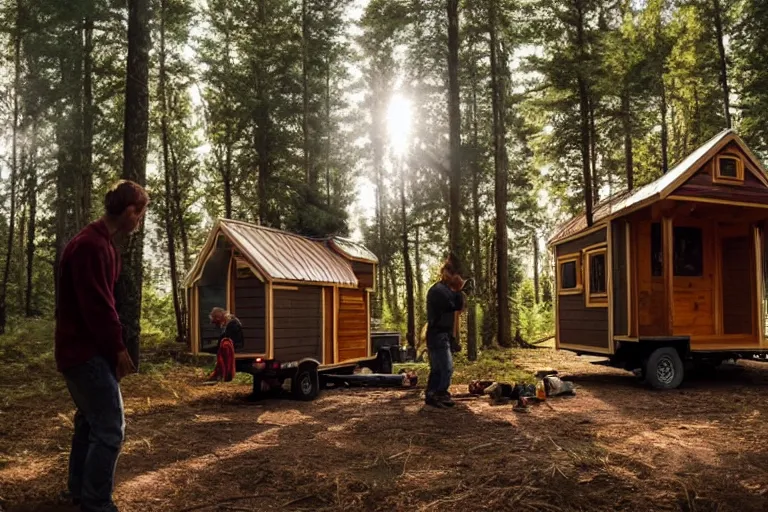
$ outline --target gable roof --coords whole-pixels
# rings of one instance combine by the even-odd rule
[[[731,142],[735,142],[758,171],[758,178],[768,188],[768,174],[763,166],[739,136],[731,129],[726,129],[717,134],[678,163],[666,173],[656,180],[646,185],[633,190],[620,192],[597,204],[593,210],[593,227],[607,224],[612,219],[666,198],[695,173],[698,169],[718,152]],[[586,214],[583,213],[560,225],[550,239],[549,244],[551,245],[587,229]]]
[[[346,238],[338,237],[333,237],[328,240],[328,245],[348,259],[365,263],[378,264],[378,259],[374,253],[369,250],[362,244]]]
[[[185,285],[189,286],[200,278],[209,254],[215,247],[217,238],[221,234],[227,237],[245,260],[265,279],[270,282],[281,282],[336,285],[344,287],[357,287],[358,281],[349,261],[326,246],[324,241],[314,240],[295,234],[239,221],[219,218],[211,231],[204,247],[185,279]]]

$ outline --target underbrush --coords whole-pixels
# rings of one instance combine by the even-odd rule
[[[467,384],[473,380],[492,380],[509,383],[522,382],[534,383],[533,375],[515,366],[512,362],[513,349],[495,349],[482,351],[479,355],[477,360],[473,362],[467,359],[466,353],[460,352],[454,355],[454,370],[452,384]],[[416,371],[420,385],[426,385],[429,373],[429,363],[411,363],[395,364],[395,373],[403,369]]]

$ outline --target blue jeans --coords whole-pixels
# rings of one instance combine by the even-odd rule
[[[427,384],[426,399],[429,400],[447,394],[451,381],[453,370],[452,354],[450,348],[450,337],[443,336],[428,347],[429,360],[430,364],[430,371]]]
[[[85,363],[64,371],[66,384],[77,408],[74,421],[74,431],[69,462],[69,491],[73,497],[80,500],[83,512],[116,512],[117,509],[112,500],[115,470],[124,438],[125,426],[123,401],[119,385],[113,370],[104,358],[97,356]]]

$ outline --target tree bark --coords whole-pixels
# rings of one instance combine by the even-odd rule
[[[310,150],[309,105],[308,67],[309,63],[308,54],[309,35],[308,0],[302,0],[301,4],[302,12],[302,38],[301,42],[302,60],[302,119],[303,161],[306,181],[312,191],[315,191],[317,184],[317,175],[315,174],[311,160]]]
[[[585,16],[582,0],[575,0],[575,6],[577,13],[577,43],[580,60],[577,76],[580,110],[580,121],[581,143],[582,164],[586,220],[589,227],[593,225],[593,192],[591,176],[590,153],[590,113],[589,102],[590,96],[589,85],[583,68],[587,64],[586,41],[584,32]]]
[[[259,159],[258,184],[259,200],[258,215],[260,225],[272,225],[274,220],[272,213],[269,191],[270,183],[269,135],[270,125],[270,116],[269,99],[266,91],[267,77],[267,68],[261,60],[258,64],[257,91],[258,106],[257,111],[257,135],[256,146]],[[260,0],[258,6],[258,14],[261,27],[266,29],[268,21],[266,0]]]
[[[471,91],[471,103],[469,107],[471,115],[472,181],[472,270],[473,276],[479,288],[483,284],[482,272],[480,230],[480,222],[481,210],[479,189],[481,181],[481,167],[479,161],[479,130],[477,88],[477,65],[472,63],[470,69]],[[478,353],[478,335],[477,300],[473,297],[469,302],[467,321],[467,356],[470,361],[476,361]],[[475,297],[481,290],[475,289]]]
[[[169,264],[169,271],[171,283],[172,298],[176,320],[177,332],[176,341],[183,340],[184,332],[183,314],[180,300],[178,266],[176,259],[176,251],[175,236],[173,224],[174,215],[173,214],[174,206],[172,190],[171,169],[169,154],[169,137],[168,114],[166,57],[165,30],[165,25],[167,13],[167,7],[166,0],[160,0],[160,43],[159,66],[159,80],[158,89],[161,106],[161,129],[165,194],[165,223]]]
[[[533,256],[534,278],[534,300],[537,305],[540,303],[540,283],[539,260],[539,243],[537,235],[535,231],[532,234]]]
[[[21,82],[21,9],[20,0],[16,1],[16,18],[13,39],[13,52],[14,72],[12,105],[13,105],[11,163],[10,186],[10,211],[8,217],[8,234],[6,255],[2,281],[0,285],[0,335],[5,333],[7,321],[7,295],[15,232],[16,210],[16,189],[18,173],[18,143],[19,121],[19,98]]]
[[[496,299],[498,311],[497,330],[497,342],[502,346],[507,346],[512,342],[510,322],[508,264],[507,203],[508,199],[507,184],[507,165],[505,115],[504,100],[505,92],[504,77],[500,76],[500,66],[498,54],[497,27],[497,0],[490,0],[489,21],[492,110],[493,114],[495,177],[495,203],[496,293]]]
[[[32,300],[34,291],[33,282],[34,260],[36,248],[35,243],[37,212],[37,141],[38,133],[36,113],[32,121],[30,149],[30,160],[27,187],[28,192],[29,214],[29,218],[27,226],[26,261],[26,282],[25,305],[25,316],[29,318],[34,316],[38,313],[33,309]]]
[[[459,65],[458,53],[459,49],[459,23],[458,10],[459,0],[447,0],[448,36],[448,107],[450,158],[450,198],[449,243],[450,249],[460,260],[460,266],[463,265],[463,258],[461,238],[461,206],[460,189],[462,176],[461,172],[460,105],[460,95],[458,75]]]
[[[142,186],[146,186],[146,168],[149,115],[149,85],[148,81],[150,41],[150,0],[128,0],[128,45],[125,106],[124,155],[122,178],[134,181]],[[143,249],[144,229],[143,225],[122,244],[122,269],[116,288],[116,300],[123,328],[123,341],[137,369],[139,368],[141,330],[140,326],[143,278]]]
[[[597,205],[600,201],[600,196],[601,182],[597,167],[597,133],[595,125],[595,111],[594,98],[592,93],[590,90],[589,103],[590,141],[590,152],[592,172],[593,205]]]
[[[414,260],[415,271],[414,274],[416,287],[417,301],[419,305],[423,304],[424,298],[422,273],[421,270],[421,253],[420,226],[417,224],[414,228]],[[416,311],[417,325],[418,333],[422,329],[424,322],[421,305]]]
[[[402,240],[402,252],[404,268],[406,292],[406,338],[409,348],[415,348],[416,335],[413,272],[411,265],[408,235],[409,235],[409,228],[407,218],[407,214],[405,188],[405,167],[401,161],[400,184],[401,216]]]
[[[661,104],[661,144],[662,166],[662,171],[665,175],[668,170],[668,139],[667,116],[667,101],[666,88],[662,76],[660,79],[660,88],[661,96],[660,94]]]
[[[719,0],[713,0],[713,14],[716,32],[718,52],[719,52],[719,61],[720,83],[722,88],[724,113],[726,125],[726,128],[731,128],[732,124],[730,112],[730,106],[729,89],[727,71],[727,58],[724,43],[724,38],[722,18],[722,10]]]
[[[92,215],[93,164],[93,132],[94,128],[93,97],[93,53],[94,45],[93,41],[94,23],[93,17],[90,12],[84,22],[83,76],[83,123],[82,127],[83,139],[82,155],[81,159],[82,167],[81,171],[82,183],[81,210],[84,223],[90,222]]]
[[[622,105],[622,124],[624,135],[625,169],[626,178],[628,190],[632,191],[634,187],[633,164],[633,151],[632,128],[631,109],[630,96],[627,84],[625,82],[621,97]]]

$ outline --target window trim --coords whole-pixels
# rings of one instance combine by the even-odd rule
[[[581,265],[581,253],[571,253],[558,257],[557,262],[557,271],[556,275],[557,279],[557,291],[558,295],[579,295],[583,293],[583,287]],[[573,262],[575,263],[576,281],[576,287],[566,289],[562,288],[562,268],[563,264]]]
[[[732,185],[743,185],[745,177],[744,162],[741,155],[733,153],[721,153],[715,157],[713,177],[713,183],[718,183]],[[735,177],[721,175],[721,170],[720,163],[722,159],[736,160],[736,166],[737,176]]]
[[[585,296],[586,307],[608,307],[608,288],[609,284],[608,273],[608,264],[607,243],[594,247],[588,248],[584,250],[584,279],[586,291]],[[605,258],[605,292],[592,293],[591,289],[591,274],[590,261],[593,256],[602,254]]]

